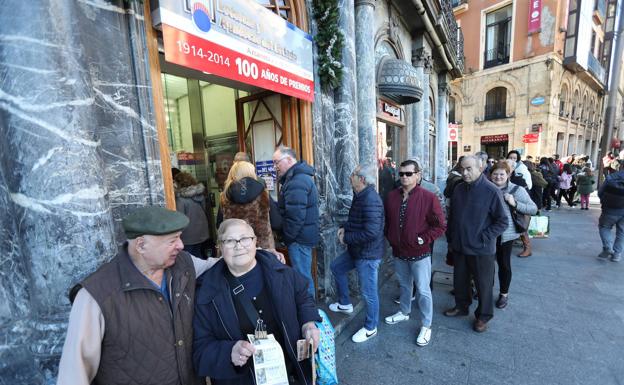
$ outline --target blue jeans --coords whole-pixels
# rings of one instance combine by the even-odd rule
[[[361,293],[366,303],[366,318],[364,326],[369,331],[377,327],[379,320],[378,274],[381,259],[370,260],[368,259],[355,259],[350,256],[348,252],[344,252],[331,263],[330,267],[335,279],[339,298],[339,304],[344,305],[352,304],[349,297],[348,272],[354,269],[357,270]]]
[[[314,282],[312,275],[312,247],[306,246],[296,243],[292,243],[287,246],[288,250],[288,256],[293,268],[304,276],[309,283],[308,286],[308,292],[311,294],[312,298],[316,298],[315,293],[316,292]]]
[[[407,261],[394,257],[395,272],[399,280],[401,292],[400,295],[400,309],[403,314],[410,314],[411,310],[411,304],[412,290],[415,280],[418,296],[418,306],[421,316],[422,326],[431,327],[433,312],[433,303],[430,285],[431,275],[431,257],[427,257],[417,261]]]
[[[621,210],[611,211],[603,209],[599,221],[599,233],[603,246],[603,250],[614,254],[615,255],[621,255],[624,247],[624,214]],[[616,230],[615,240],[614,242],[612,229],[615,224]]]

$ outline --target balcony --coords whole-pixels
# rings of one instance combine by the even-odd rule
[[[594,20],[598,23],[596,24],[601,24],[604,22],[606,15],[606,0],[596,0],[594,12],[593,11]]]
[[[606,76],[605,70],[601,64],[598,60],[592,53],[588,53],[588,68],[589,72],[593,75],[603,84],[605,84],[605,74]]]
[[[456,3],[467,3],[467,0],[440,0],[440,10],[436,27],[440,33],[440,36],[446,38],[443,42],[450,57],[454,58],[456,67],[453,72],[453,77],[460,77],[464,71],[464,47],[463,34],[456,21],[453,9]]]
[[[509,56],[510,44],[508,43],[506,44],[500,44],[496,47],[485,51],[484,56],[484,68],[488,68],[500,65],[509,63]]]
[[[468,4],[468,0],[451,0],[451,6],[454,8],[458,7],[465,4]]]
[[[489,120],[502,119],[507,118],[506,113],[506,105],[503,103],[498,103],[496,104],[486,105],[484,119],[485,121]]]

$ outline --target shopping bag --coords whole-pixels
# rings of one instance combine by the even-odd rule
[[[335,355],[334,329],[325,311],[319,310],[322,321],[315,324],[320,331],[320,340],[318,349],[315,357],[317,378],[316,383],[319,385],[333,385],[338,384]]]
[[[545,216],[532,216],[530,221],[528,230],[528,234],[530,238],[545,238],[549,237],[549,217]]]

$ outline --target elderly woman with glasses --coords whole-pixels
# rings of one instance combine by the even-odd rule
[[[255,385],[253,363],[254,345],[247,340],[246,335],[254,334],[259,318],[265,326],[268,334],[273,334],[283,349],[289,384],[312,384],[312,369],[309,360],[297,361],[297,341],[301,339],[312,340],[314,348],[318,347],[320,333],[314,323],[321,320],[313,299],[308,292],[306,279],[288,266],[281,263],[269,252],[256,248],[256,237],[252,228],[245,221],[238,219],[226,219],[220,226],[218,232],[218,244],[223,258],[208,272],[198,279],[193,327],[194,331],[193,360],[197,374],[203,377],[210,377],[213,385],[231,384],[244,385]]]

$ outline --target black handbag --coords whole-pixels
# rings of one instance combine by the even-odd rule
[[[528,230],[531,217],[530,215],[526,214],[519,213],[515,208],[510,206],[510,210],[513,222],[517,232],[522,233],[526,232]],[[519,187],[517,185],[509,192],[513,195]]]

